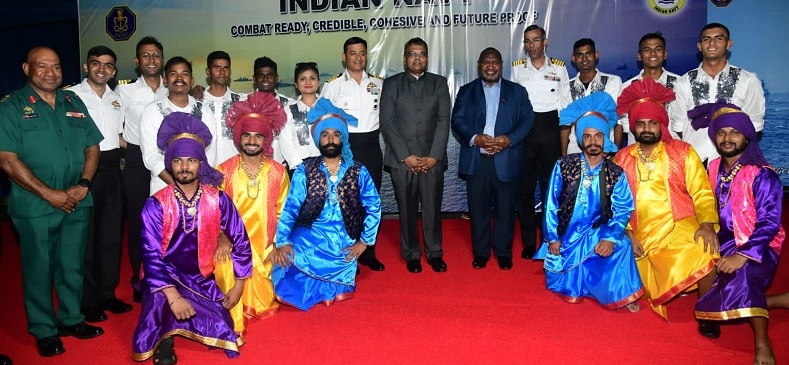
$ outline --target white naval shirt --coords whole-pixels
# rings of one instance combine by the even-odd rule
[[[545,62],[542,68],[538,69],[533,66],[530,58],[528,57],[512,62],[511,80],[523,86],[527,89],[529,99],[535,112],[546,112],[564,109],[571,101],[571,96],[569,86],[569,76],[564,62],[544,55]]]
[[[91,117],[102,134],[105,138],[99,143],[100,151],[109,151],[119,148],[119,134],[123,133],[123,103],[121,97],[106,85],[103,95],[100,98],[91,88],[86,78],[80,83],[67,89],[73,91],[85,104]]]
[[[615,102],[621,93],[622,87],[622,82],[619,76],[602,72],[596,69],[596,75],[586,88],[579,79],[580,73],[570,80],[570,90],[573,101],[599,91],[604,91],[610,95]],[[576,136],[575,125],[573,125],[570,133],[567,154],[578,153],[582,152],[578,145]],[[613,140],[613,129],[610,135],[611,140]]]
[[[673,73],[663,68],[663,72],[657,82],[665,86],[672,90],[681,76]],[[629,129],[629,119],[627,114],[620,116],[618,123],[622,128],[624,133],[628,135],[628,145],[636,144],[635,137]],[[621,89],[623,90],[629,86],[635,81],[643,79],[643,68],[638,75],[630,79],[623,84]],[[671,119],[672,112],[672,108],[674,108],[676,104],[673,100],[665,105]],[[673,138],[678,138],[678,135],[672,131],[670,131]]]
[[[189,101],[187,106],[183,108],[176,106],[166,97],[155,101],[145,106],[141,114],[141,120],[139,134],[141,138],[140,146],[145,167],[151,172],[150,195],[152,195],[168,185],[158,175],[165,170],[164,152],[160,150],[157,144],[157,137],[159,128],[165,116],[173,112],[182,112],[195,115],[199,105],[193,97],[189,96]],[[211,150],[211,144],[206,150],[207,153]]]
[[[701,104],[715,102],[719,99],[724,99],[728,102],[739,106],[750,118],[757,132],[762,130],[764,125],[765,105],[765,98],[761,83],[756,74],[742,69],[728,63],[721,72],[713,77],[709,76],[701,67],[691,70],[679,79],[674,89],[677,98],[675,102],[676,106],[672,111],[671,130],[682,133],[682,140],[691,144],[696,150],[702,160],[711,160],[718,157],[717,150],[707,134],[707,128],[694,130],[687,115],[688,111]]]
[[[213,139],[211,144],[212,150],[207,152],[207,157],[210,165],[215,166],[238,154],[239,152],[234,143],[232,130],[226,124],[226,116],[235,101],[241,101],[246,100],[246,94],[240,94],[232,91],[228,88],[222,97],[216,97],[209,93],[207,88],[204,93],[203,104],[203,122],[209,126]]]
[[[124,102],[124,125],[123,136],[126,141],[131,144],[140,145],[140,134],[139,134],[142,111],[145,106],[154,101],[162,98],[166,98],[168,91],[164,86],[161,80],[158,88],[155,93],[151,89],[146,83],[144,79],[140,77],[135,82],[117,86],[116,91]]]
[[[358,119],[358,124],[356,127],[348,125],[349,133],[363,133],[375,131],[379,129],[379,110],[380,94],[383,80],[364,71],[360,83],[357,83],[348,73],[347,68],[344,72],[333,79],[328,80],[323,86],[321,95],[333,103],[337,107],[354,116]]]

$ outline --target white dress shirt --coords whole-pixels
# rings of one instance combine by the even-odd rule
[[[337,107],[352,115],[358,119],[358,126],[354,126],[348,125],[349,133],[365,133],[375,131],[379,129],[379,108],[380,94],[382,87],[382,80],[379,78],[364,71],[360,83],[358,83],[351,77],[346,68],[346,71],[334,78],[327,81],[323,86],[321,95],[333,103]]]
[[[86,78],[80,83],[67,89],[72,91],[79,96],[86,106],[91,117],[102,134],[105,138],[99,143],[100,151],[109,151],[119,148],[119,135],[123,133],[123,103],[121,97],[106,85],[103,95],[100,98],[97,93],[93,91]]]
[[[570,79],[564,62],[560,60],[551,58],[545,55],[545,62],[540,69],[534,67],[529,57],[524,58],[513,62],[511,74],[511,80],[523,86],[527,89],[529,99],[535,112],[542,112],[557,111],[566,107],[571,101],[571,97],[569,85]]]
[[[135,82],[117,86],[116,91],[124,102],[124,125],[123,136],[126,141],[131,144],[140,145],[140,136],[139,134],[142,111],[145,106],[154,101],[162,98],[166,98],[168,91],[164,86],[161,80],[158,88],[155,93],[151,89],[146,83],[144,79],[140,77]]]

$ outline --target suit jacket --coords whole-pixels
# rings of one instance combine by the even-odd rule
[[[400,169],[409,169],[402,161],[410,155],[434,157],[438,162],[436,166],[443,171],[447,169],[447,147],[450,119],[450,99],[446,77],[426,72],[418,79],[407,72],[402,72],[386,79],[383,84],[380,105],[380,128],[386,143],[384,163],[388,167]]]
[[[517,182],[521,180],[523,173],[523,163],[525,151],[525,139],[534,124],[534,113],[525,88],[518,84],[502,78],[498,111],[495,126],[495,136],[507,135],[512,145],[493,156],[497,178],[503,182]],[[452,113],[451,122],[452,129],[460,145],[460,156],[458,170],[461,179],[468,175],[475,175],[477,166],[481,158],[479,146],[470,146],[471,139],[474,135],[483,133],[486,116],[486,105],[482,79],[478,78],[461,87],[458,92]]]

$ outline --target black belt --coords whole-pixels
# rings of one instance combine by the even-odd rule
[[[492,159],[495,157],[493,156],[495,155],[491,154],[480,153],[480,156],[484,158]]]

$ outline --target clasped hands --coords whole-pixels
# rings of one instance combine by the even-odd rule
[[[424,157],[419,157],[415,155],[411,155],[402,161],[410,169],[412,173],[416,174],[421,173],[427,173],[430,168],[434,167],[437,163],[437,159],[428,156]]]
[[[497,153],[511,146],[511,142],[506,135],[502,135],[494,137],[486,134],[478,134],[474,139],[474,144],[487,153],[492,155]]]
[[[287,244],[272,251],[266,259],[266,261],[269,261],[281,267],[289,267],[292,263],[294,259],[294,251],[291,244]],[[346,262],[355,261],[366,250],[367,246],[364,242],[356,241],[353,245],[349,246],[342,250],[343,253],[347,253],[345,260]]]
[[[48,202],[53,206],[67,213],[73,212],[78,204],[87,196],[89,188],[78,185],[74,185],[64,190],[52,190]]]

